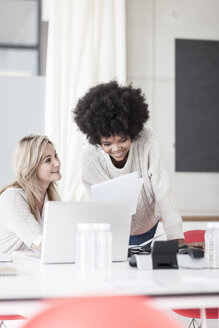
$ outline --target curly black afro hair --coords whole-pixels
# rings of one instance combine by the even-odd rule
[[[102,83],[90,88],[88,92],[81,98],[79,100],[73,112],[74,119],[80,130],[86,135],[89,142],[95,145],[100,144],[100,137],[108,137],[117,135],[128,136],[130,137],[132,141],[138,138],[143,128],[144,123],[148,120],[149,116],[148,106],[145,100],[145,98],[141,90],[133,88],[131,83],[127,86],[119,86],[115,80],[108,83]]]

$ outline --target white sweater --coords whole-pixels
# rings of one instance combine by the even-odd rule
[[[20,188],[9,188],[0,195],[0,253],[5,253],[20,250],[26,250],[30,249],[31,244],[42,235],[43,224],[43,220],[44,214],[38,216],[38,222],[32,214],[30,210],[25,192]]]
[[[132,216],[131,235],[138,235],[147,232],[156,224],[158,220],[162,218],[166,234],[168,239],[177,239],[184,238],[182,227],[182,220],[178,210],[172,193],[170,187],[169,180],[163,165],[160,155],[160,150],[154,134],[151,128],[147,127],[142,132],[140,138],[136,141],[132,142],[129,152],[127,162],[123,168],[116,168],[111,161],[110,156],[103,151],[100,146],[87,145],[83,154],[83,166],[82,179],[86,188],[90,193],[91,185],[126,174],[137,171],[139,176],[143,178],[144,182],[138,200],[137,210],[136,214]]]

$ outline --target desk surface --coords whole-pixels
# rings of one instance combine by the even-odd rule
[[[49,264],[47,265],[20,257],[16,257],[14,262],[18,272],[17,276],[0,276],[0,301],[33,300],[48,298],[81,296],[90,295],[150,295],[156,297],[171,297],[192,295],[195,297],[198,295],[207,296],[211,296],[219,299],[219,269],[174,269],[152,270],[151,265],[151,256],[146,256],[145,270],[139,270],[136,268],[130,267],[128,262],[112,263],[112,271],[107,273],[95,271],[90,271],[82,272],[78,270],[75,264]],[[186,255],[180,255],[178,258],[179,265],[202,267],[205,265],[202,259],[195,260]]]

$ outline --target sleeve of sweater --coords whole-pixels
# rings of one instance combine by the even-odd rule
[[[158,206],[163,223],[166,234],[168,239],[179,239],[184,238],[182,224],[182,219],[177,207],[175,200],[170,187],[169,179],[163,164],[160,153],[160,149],[158,144],[155,139],[151,145],[149,156],[149,169],[148,171],[152,186],[155,198],[156,203]]]
[[[3,212],[5,216],[5,226],[12,231],[29,247],[30,247],[33,241],[42,235],[42,229],[41,225],[37,222],[35,218],[32,214],[28,205],[27,201],[19,190],[19,189],[10,188],[1,194],[1,205]]]
[[[104,164],[104,160],[103,156],[100,152],[97,147],[89,145],[87,145],[83,152],[82,161],[82,181],[85,187],[91,196],[91,186],[93,185],[110,179],[106,172],[106,168]]]

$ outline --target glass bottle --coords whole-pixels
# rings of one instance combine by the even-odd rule
[[[111,227],[109,223],[79,223],[77,225],[76,248],[76,265],[82,270],[92,270],[96,269],[101,270],[110,270],[112,261],[112,240]]]
[[[207,222],[207,228],[205,234],[205,254],[206,264],[208,268],[212,268],[216,267],[215,252],[215,233],[214,224],[213,222],[209,222],[208,224]]]
[[[109,223],[99,223],[95,225],[96,237],[96,268],[100,270],[109,270],[111,269],[112,257],[112,238],[111,227]]]

